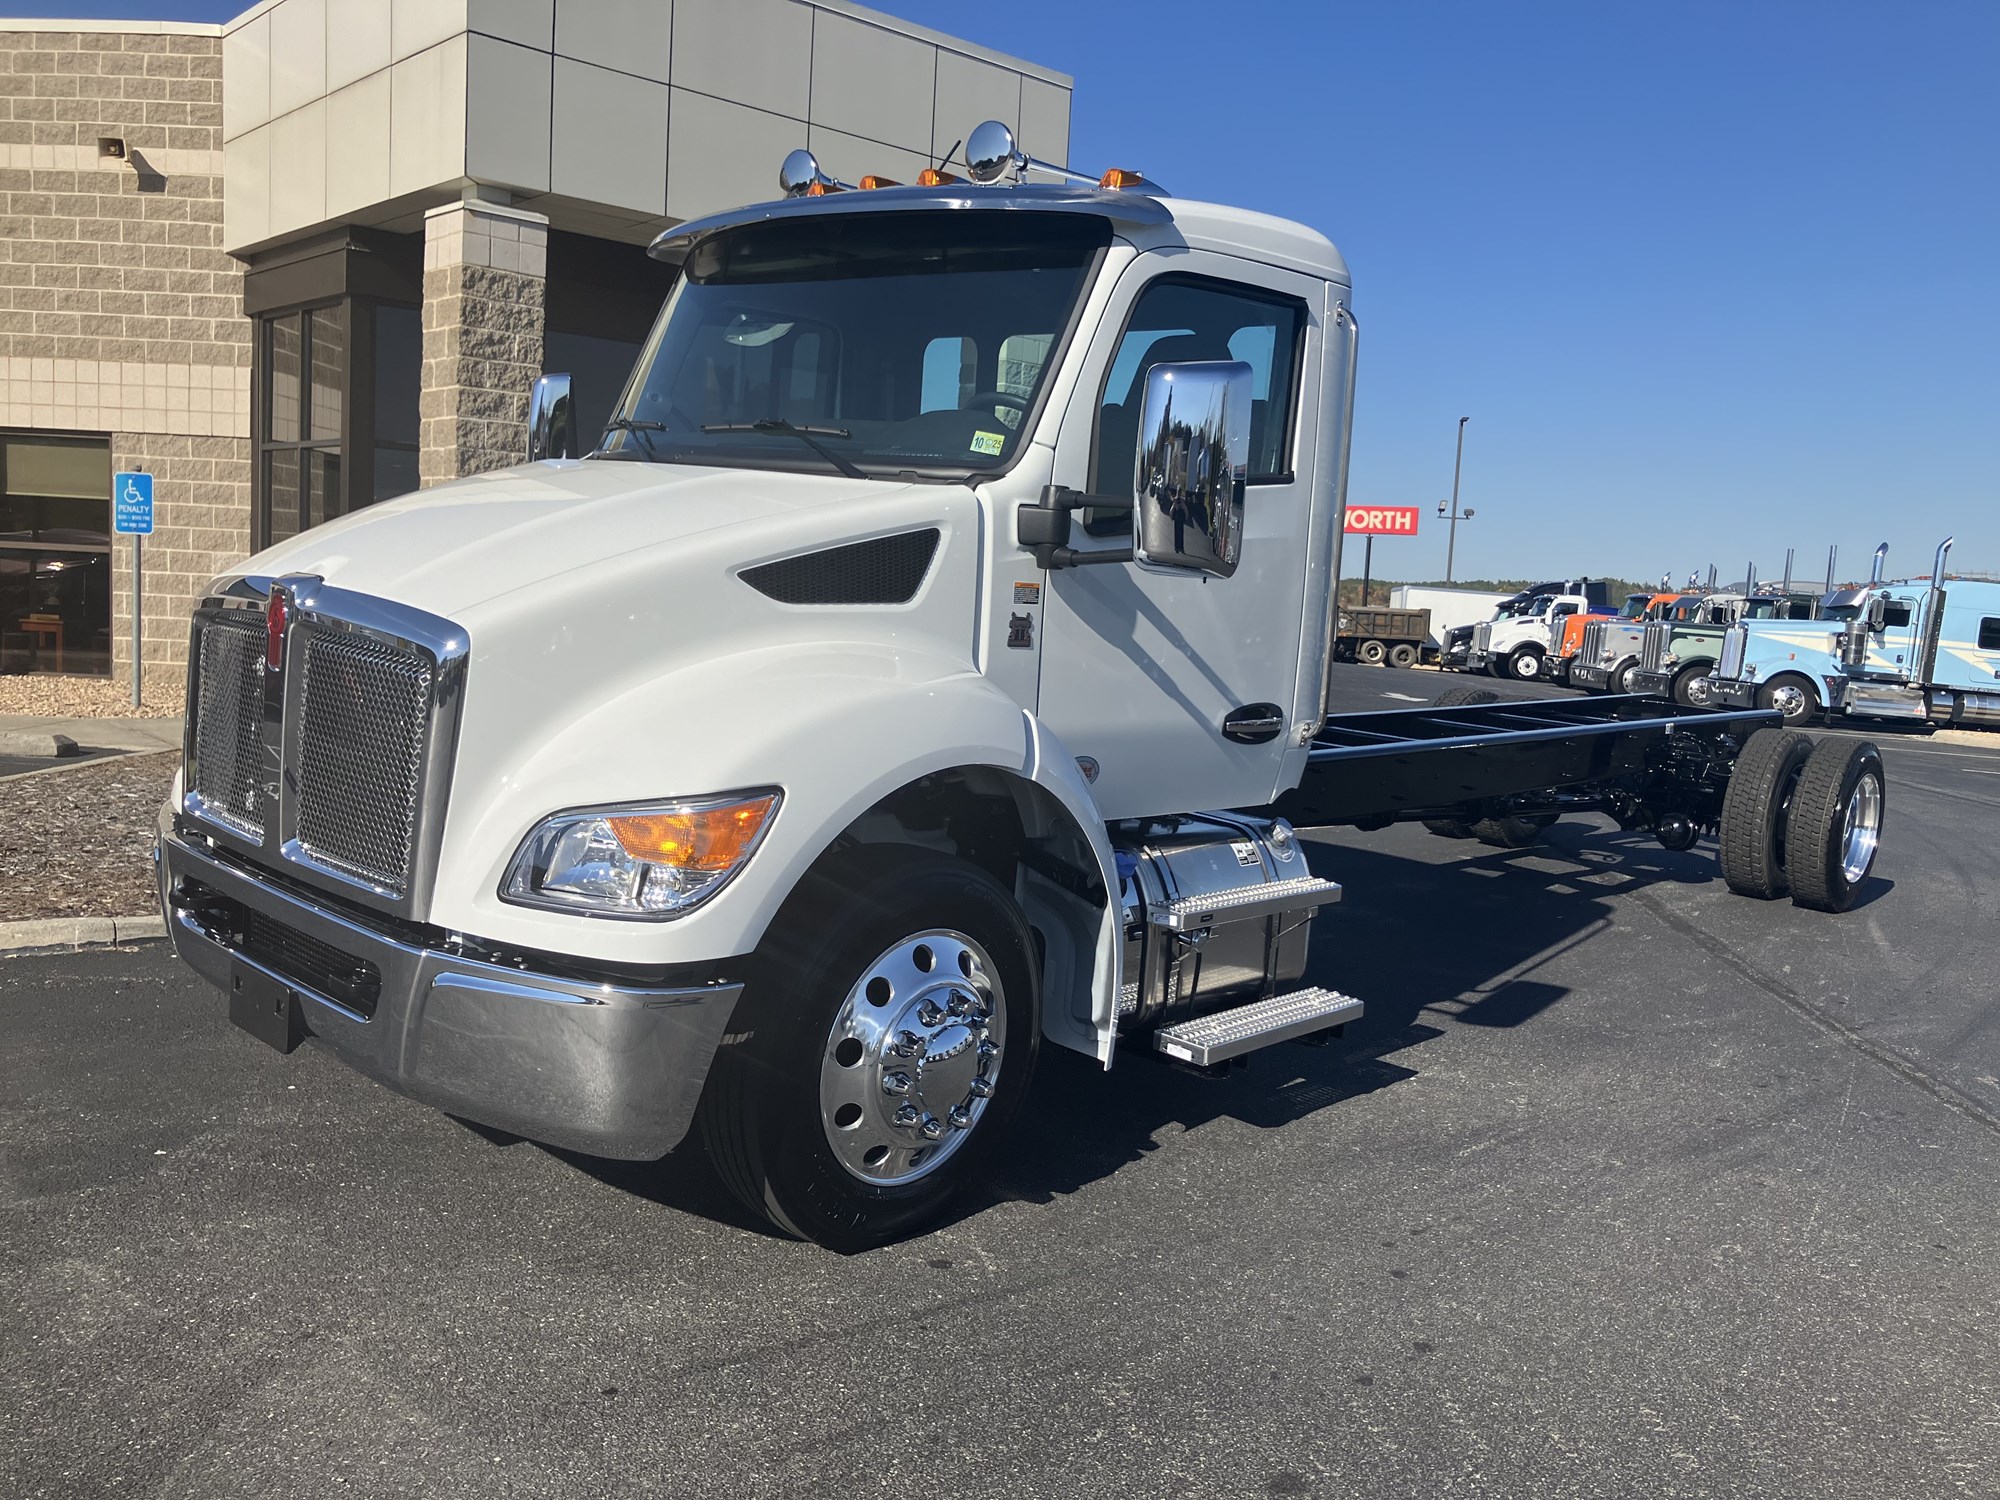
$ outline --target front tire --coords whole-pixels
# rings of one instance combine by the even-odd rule
[[[1516,649],[1506,660],[1506,676],[1518,681],[1535,681],[1541,674],[1543,652],[1531,646]]]
[[[911,1234],[934,1222],[991,1158],[1035,1067],[1040,1035],[1037,973],[1027,923],[1007,891],[985,871],[956,858],[903,846],[876,845],[837,854],[807,877],[771,925],[710,1073],[699,1118],[704,1139],[721,1178],[743,1202],[785,1232],[842,1252],[861,1251]]]
[[[1622,695],[1635,695],[1640,691],[1635,680],[1642,669],[1640,662],[1634,661],[1628,663],[1617,672],[1615,692]]]
[[[1683,708],[1700,709],[1711,707],[1713,703],[1713,694],[1707,683],[1708,674],[1713,669],[1710,663],[1695,663],[1681,670],[1672,682],[1669,695],[1674,703]]]
[[[1756,697],[1757,707],[1776,710],[1782,714],[1785,728],[1797,728],[1808,722],[1819,709],[1818,694],[1810,681],[1796,674],[1786,674],[1774,678],[1759,687]]]
[[[1788,843],[1793,901],[1798,906],[1831,913],[1844,912],[1853,906],[1876,858],[1886,812],[1885,775],[1880,751],[1871,743],[1824,738],[1817,743],[1802,772],[1792,802]]]

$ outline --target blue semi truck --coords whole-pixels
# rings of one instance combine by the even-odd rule
[[[1944,566],[1953,541],[1948,537],[1938,548],[1930,577],[1883,582],[1887,543],[1878,547],[1869,584],[1827,593],[1816,621],[1741,621],[1725,635],[1709,685],[1713,706],[1775,708],[1793,725],[1813,716],[1899,719],[1945,725],[2000,725],[2000,583],[1946,579]]]

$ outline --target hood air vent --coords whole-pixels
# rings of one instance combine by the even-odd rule
[[[907,603],[919,588],[935,554],[941,532],[932,528],[816,551],[743,570],[739,576],[752,587],[778,601],[796,605],[887,605]]]

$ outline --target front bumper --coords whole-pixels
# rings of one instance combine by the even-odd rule
[[[1632,674],[1632,693],[1640,695],[1667,696],[1675,676],[1675,672],[1655,669],[1639,669]]]
[[[1569,668],[1570,685],[1596,689],[1604,688],[1610,684],[1610,669],[1601,666],[1574,661]]]
[[[1494,659],[1489,653],[1474,651],[1468,651],[1465,658],[1465,669],[1469,672],[1478,672],[1488,670],[1490,662]]]
[[[1713,707],[1721,708],[1746,709],[1758,707],[1757,699],[1758,683],[1743,681],[1711,678],[1709,680]]]
[[[158,871],[167,930],[178,956],[225,993],[244,964],[280,982],[299,995],[309,1032],[352,1066],[403,1094],[479,1123],[568,1149],[625,1159],[656,1159],[684,1139],[708,1070],[742,987],[735,982],[653,986],[596,982],[469,958],[391,935],[316,901],[258,879],[176,832],[169,811],[160,822]],[[303,971],[284,972],[283,961],[246,953],[239,933],[215,916],[231,904],[308,941],[285,951],[330,951],[379,973],[379,990],[367,1015],[315,987]]]

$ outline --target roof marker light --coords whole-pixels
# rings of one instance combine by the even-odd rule
[[[861,190],[872,190],[902,186],[900,182],[880,175],[871,174],[862,176],[858,185]]]
[[[935,168],[926,168],[918,175],[917,184],[926,188],[946,186],[958,183],[963,180],[955,174]]]

